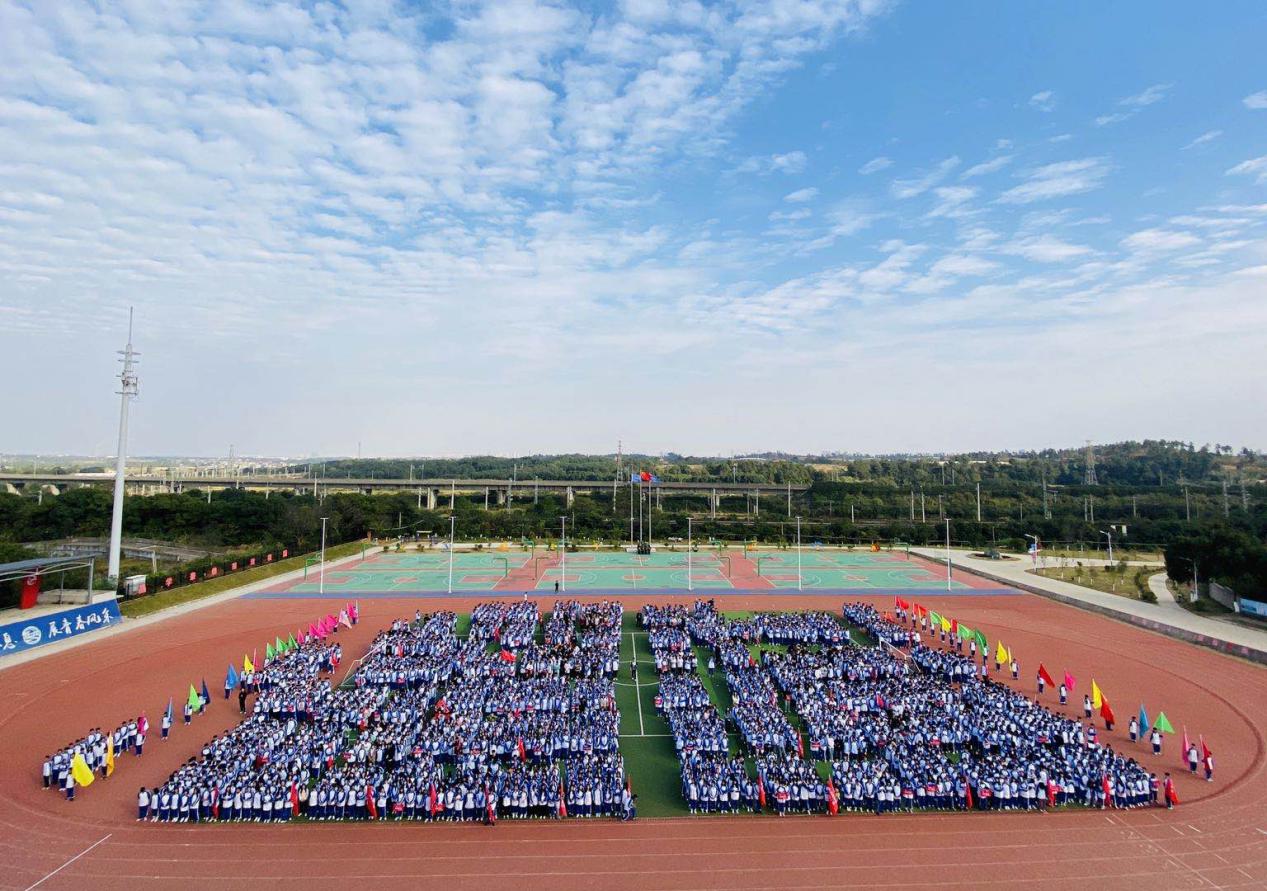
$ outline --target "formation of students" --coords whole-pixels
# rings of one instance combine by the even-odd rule
[[[43,789],[55,789],[60,791],[73,802],[77,783],[71,767],[76,756],[81,756],[88,769],[102,778],[108,776],[111,769],[109,761],[128,754],[142,757],[148,726],[146,720],[142,717],[126,720],[108,734],[100,728],[93,728],[89,733],[52,754],[46,756],[41,767],[41,780]]]
[[[633,801],[618,748],[618,714],[612,680],[617,668],[622,607],[614,603],[584,605],[571,601],[556,603],[545,644],[535,641],[540,616],[535,603],[484,604],[476,609],[468,639],[456,636],[457,616],[448,611],[396,621],[375,638],[357,671],[338,689],[332,688],[329,677],[342,655],[337,644],[316,640],[276,658],[242,683],[257,697],[246,721],[209,743],[159,788],[138,792],[138,819],[192,822],[211,820],[276,822],[302,815],[315,820],[494,820],[498,818],[633,817]]]

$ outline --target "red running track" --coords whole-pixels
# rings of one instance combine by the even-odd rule
[[[353,877],[383,888],[549,888],[553,891],[642,888],[744,889],[833,887],[1009,887],[1141,889],[1267,887],[1267,783],[1263,766],[1267,671],[1254,665],[1032,596],[959,596],[923,601],[1011,646],[1022,664],[1023,687],[1030,692],[1039,660],[1056,676],[1067,667],[1085,687],[1094,675],[1123,720],[1103,741],[1127,748],[1126,721],[1143,698],[1151,715],[1163,709],[1179,728],[1204,733],[1216,755],[1215,783],[1178,776],[1179,808],[1136,811],[926,815],[690,818],[636,821],[463,825],[164,825],[135,823],[135,792],[140,785],[155,786],[211,736],[237,723],[236,703],[219,698],[227,661],[332,609],[330,600],[238,600],[206,608],[0,672],[0,851],[0,888],[100,888],[345,887]],[[107,728],[145,708],[153,721],[167,701],[206,676],[215,698],[208,713],[161,744],[152,732],[143,758],[123,757],[113,778],[81,790],[73,804],[40,789],[39,766],[44,754],[98,725]],[[364,600],[362,623],[340,633],[348,667],[380,627],[417,609],[468,609],[481,598],[460,599]],[[839,598],[717,595],[721,609],[841,608]],[[1166,770],[1180,765],[1177,741],[1170,737],[1162,760],[1137,750],[1146,765]],[[622,598],[627,608],[683,598],[644,595]]]

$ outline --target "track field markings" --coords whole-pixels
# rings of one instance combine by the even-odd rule
[[[56,869],[50,872],[40,879],[26,888],[25,891],[31,891],[81,858],[106,841],[111,837],[113,833],[108,834],[68,860]]]

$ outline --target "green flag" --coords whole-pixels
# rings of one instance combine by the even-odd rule
[[[975,631],[965,625],[959,624],[958,635],[961,639],[966,640],[975,639]]]
[[[271,661],[275,656],[276,654],[272,644],[268,643],[266,646],[266,659]]]
[[[298,649],[298,644],[293,634],[291,634],[289,638],[287,643],[289,649],[293,651]]]
[[[274,649],[277,654],[284,654],[287,650],[286,646],[282,640],[278,636],[275,640]]]
[[[193,709],[198,709],[201,705],[201,698],[195,686],[191,684],[189,689],[188,704]]]
[[[1174,734],[1175,730],[1164,712],[1159,712],[1157,715],[1153,725],[1156,730],[1166,733]]]
[[[941,626],[941,617],[936,611],[930,611],[929,615],[930,627],[935,631]]]
[[[980,647],[983,649],[988,649],[988,642],[986,637],[980,630],[974,630],[973,634]]]

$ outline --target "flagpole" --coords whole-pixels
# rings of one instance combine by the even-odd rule
[[[693,591],[691,570],[692,566],[692,559],[691,555],[692,547],[692,518],[688,515],[687,519],[688,529],[687,575],[688,592]]]
[[[560,590],[566,592],[566,515],[560,516],[561,524],[561,573]]]
[[[319,594],[324,594],[324,577],[325,561],[326,539],[326,526],[328,517],[321,517],[322,528],[321,537],[321,558],[319,576]]]
[[[947,591],[951,591],[951,581],[952,577],[951,562],[950,539],[950,519],[946,518],[945,522],[946,526],[946,567],[947,573],[946,577]]]
[[[801,533],[801,518],[799,515],[796,517],[797,551],[798,581],[798,591],[803,590],[802,571]]]
[[[448,572],[448,594],[453,592],[454,543],[455,535],[455,515],[450,515],[451,534],[450,535],[449,561]]]

